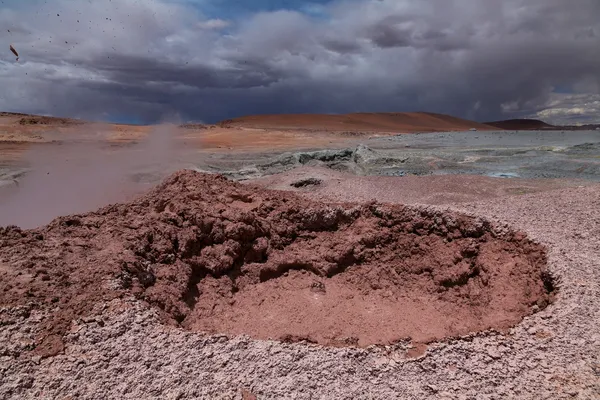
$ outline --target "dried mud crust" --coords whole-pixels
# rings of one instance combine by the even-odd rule
[[[324,204],[307,200],[290,193],[257,189],[229,181],[224,177],[181,170],[147,194],[130,203],[109,206],[89,214],[59,218],[44,228],[25,231],[15,227],[0,228],[0,302],[5,306],[31,305],[50,312],[51,317],[42,322],[42,334],[37,338],[35,351],[41,355],[54,355],[62,350],[61,338],[73,319],[88,316],[98,303],[132,294],[159,308],[166,321],[194,330],[292,341],[305,340],[327,345],[356,345],[385,344],[408,338],[420,343],[487,329],[506,329],[551,301],[553,288],[546,270],[545,249],[518,232],[497,229],[486,221],[454,213],[379,204]]]

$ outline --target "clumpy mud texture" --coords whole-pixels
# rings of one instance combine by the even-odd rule
[[[245,334],[262,339],[270,338],[286,341],[305,340],[325,345],[358,346],[389,343],[409,338],[420,343],[481,330],[506,329],[551,301],[552,281],[545,268],[545,250],[520,233],[494,227],[484,220],[441,211],[377,204],[325,204],[303,199],[292,193],[264,190],[228,181],[223,177],[182,170],[141,198],[126,204],[113,205],[85,215],[58,218],[45,228],[25,231],[12,227],[0,229],[0,303],[6,306],[32,305],[50,313],[51,318],[45,320],[34,350],[42,357],[62,352],[61,338],[73,319],[90,316],[96,304],[132,294],[159,308],[165,320],[192,330],[214,333]]]

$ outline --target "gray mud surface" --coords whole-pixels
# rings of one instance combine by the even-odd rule
[[[374,137],[347,148],[282,153],[230,154],[214,154],[193,165],[199,171],[223,173],[234,179],[250,179],[285,172],[300,166],[323,166],[336,170],[362,175],[401,176],[417,176],[459,174],[478,175],[503,178],[570,178],[600,181],[600,131],[518,131],[499,131],[495,132],[467,132],[406,134],[389,137]]]
[[[564,178],[600,181],[600,131],[487,131],[477,132],[424,133],[349,140],[349,147],[336,149],[318,149],[293,152],[281,152],[271,151],[244,153],[235,151],[215,153],[180,150],[176,158],[170,161],[169,173],[181,168],[190,168],[200,172],[221,173],[235,180],[247,180],[285,172],[301,166],[322,166],[335,170],[361,175],[398,176],[417,176],[459,174],[478,175],[503,178]],[[167,176],[167,170],[163,165],[159,170],[154,162],[122,163],[126,168],[128,181],[132,184],[155,184]],[[37,167],[25,162],[14,163],[0,162],[0,186],[10,186]],[[127,159],[134,158],[126,145],[121,151]],[[117,151],[117,145],[104,150]]]

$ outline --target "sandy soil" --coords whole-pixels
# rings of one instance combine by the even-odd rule
[[[357,137],[324,130],[311,132],[304,130],[292,129],[288,130],[247,128],[242,127],[230,128],[214,127],[200,131],[187,129],[181,131],[182,139],[200,151],[221,152],[253,152],[295,150],[335,147],[342,147],[356,141]],[[356,136],[366,138],[374,134],[364,133]]]

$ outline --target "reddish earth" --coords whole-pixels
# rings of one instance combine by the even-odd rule
[[[381,204],[326,204],[304,199],[292,193],[265,190],[229,181],[223,177],[181,170],[147,194],[129,203],[108,206],[92,213],[58,218],[46,227],[27,231],[14,227],[0,228],[0,303],[6,306],[31,304],[52,314],[43,324],[43,335],[38,338],[36,353],[46,356],[62,351],[61,337],[73,319],[89,316],[99,302],[132,294],[159,308],[166,321],[194,330],[294,341],[305,340],[327,345],[356,345],[385,344],[408,338],[420,343],[486,329],[506,329],[538,309],[544,308],[551,299],[551,281],[545,269],[546,257],[544,248],[530,241],[524,234],[494,227],[486,221],[457,214]]]
[[[481,130],[493,130],[494,128],[483,124],[442,114],[416,112],[414,113],[357,113],[340,115],[326,114],[297,114],[255,115],[223,121],[219,125],[236,127],[257,128],[296,129],[310,129],[340,131],[403,132],[465,131],[474,128]]]
[[[205,125],[185,124],[168,128],[171,135],[182,141],[188,149],[194,148],[200,151],[241,151],[246,152],[279,150],[354,146],[357,139],[373,135],[384,135],[417,132],[462,131],[474,128],[480,130],[490,130],[495,128],[474,122],[440,114],[424,113],[356,113],[358,114],[337,115],[310,114],[251,116],[224,121],[217,125]],[[95,140],[122,143],[136,142],[163,127],[157,126],[140,126],[120,124],[96,123],[70,119],[0,112],[0,163],[6,147],[15,144],[38,144],[60,139],[61,141],[76,140],[96,135]]]

